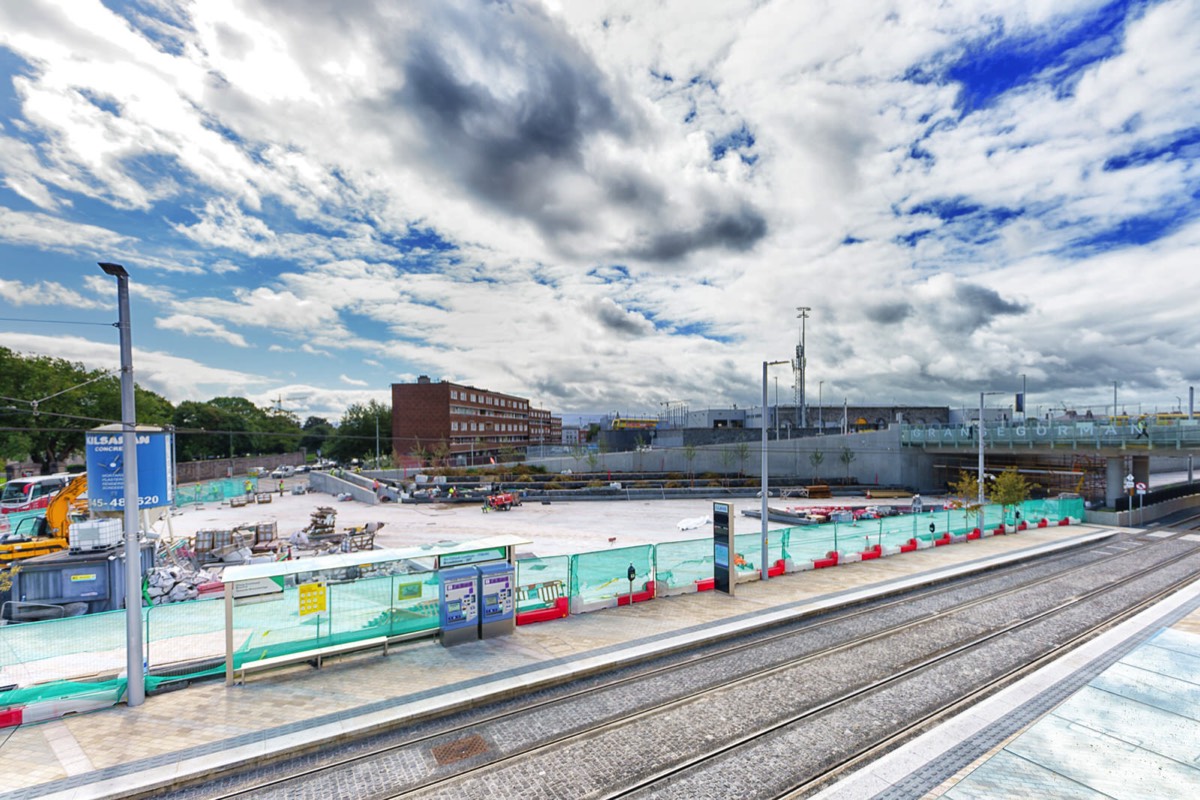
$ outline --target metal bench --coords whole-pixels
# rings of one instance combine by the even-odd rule
[[[387,656],[389,639],[386,635],[326,647],[244,662],[234,669],[234,682],[244,684],[246,673],[304,662],[315,662],[315,667],[320,669],[324,658],[383,646],[383,656]]]

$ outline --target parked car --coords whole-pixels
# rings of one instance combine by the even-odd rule
[[[292,466],[285,465],[281,465],[271,472],[271,477],[279,479],[291,477],[294,474],[295,470]]]
[[[312,468],[310,465],[305,464],[295,468],[295,473],[298,474],[308,473]]]
[[[251,467],[248,471],[248,475],[256,477],[262,477],[268,475],[268,470],[266,467],[258,466],[256,467]]]

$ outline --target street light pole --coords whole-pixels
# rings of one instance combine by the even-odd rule
[[[764,361],[762,365],[762,401],[763,413],[761,443],[761,566],[761,580],[765,582],[768,578],[768,488],[769,484],[768,473],[768,435],[766,413],[767,404],[768,370],[769,366],[787,363],[787,361]]]
[[[1115,420],[1118,414],[1117,393],[1118,382],[1115,379],[1113,382],[1113,413],[1112,415]]]
[[[122,265],[100,262],[99,266],[107,274],[117,279],[120,347],[123,472],[124,483],[123,490],[125,546],[125,574],[127,705],[131,707],[141,705],[145,700],[144,663],[142,644],[142,578],[138,523],[138,496],[135,401],[129,304],[128,273]]]

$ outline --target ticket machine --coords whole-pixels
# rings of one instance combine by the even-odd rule
[[[442,646],[450,646],[478,639],[480,633],[478,592],[479,582],[479,574],[476,567],[469,566],[457,568],[440,570],[439,575],[439,619]]]
[[[515,629],[515,574],[513,565],[506,562],[493,562],[480,565],[477,569],[479,573],[479,591],[480,601],[479,632],[481,640],[511,634]]]

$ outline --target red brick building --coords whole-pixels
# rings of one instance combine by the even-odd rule
[[[560,445],[562,436],[562,418],[552,416],[550,410],[531,408],[529,413],[530,439],[529,443],[533,445]]]
[[[397,457],[446,455],[453,461],[461,460],[468,464],[485,463],[491,458],[514,451],[523,454],[530,441],[530,402],[524,398],[444,381],[434,382],[422,375],[416,383],[392,384],[393,451]]]

